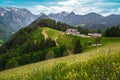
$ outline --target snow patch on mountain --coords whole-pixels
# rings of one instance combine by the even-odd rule
[[[0,13],[0,16],[4,16],[4,13]]]

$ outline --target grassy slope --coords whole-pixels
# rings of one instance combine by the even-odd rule
[[[120,42],[120,36],[119,38],[115,37],[112,38],[108,37],[103,37],[101,40],[102,44],[106,44],[114,42]]]
[[[44,28],[40,28],[33,33],[31,34],[30,35],[33,40],[35,40],[39,41],[43,38],[45,37],[42,35],[42,32],[43,30],[47,33],[48,37],[53,39],[53,40],[57,39],[56,40],[59,45],[66,45],[68,49],[72,49],[74,45],[74,38],[77,38],[75,37],[79,38],[84,49],[84,51],[88,49],[90,47],[85,45],[89,44],[88,43],[88,41],[90,41],[94,42],[94,39],[92,38],[86,38],[88,37],[84,38],[75,36],[69,35],[59,31],[55,30],[45,27]],[[106,41],[110,39],[108,38],[109,39],[105,38],[101,39],[103,40],[107,40]],[[107,44],[107,42],[103,43],[101,44]],[[21,47],[22,49],[22,46],[26,45],[24,43]],[[17,51],[21,49],[19,49],[18,48],[16,52],[19,52]]]
[[[37,30],[32,34],[31,35],[34,39],[39,40],[42,38],[43,38],[42,31],[40,28]]]
[[[116,75],[120,75],[119,70],[120,72],[120,66],[119,68],[120,62],[120,38],[102,38],[102,42],[103,46],[95,48],[92,49],[81,54],[64,57],[60,58],[54,59],[49,60],[36,63],[12,69],[1,72],[0,73],[0,80],[21,80],[51,80],[52,77],[52,80],[80,80],[80,78],[86,80],[88,80],[88,78],[92,79],[92,78],[96,79],[101,78],[105,78],[107,77],[113,79],[111,78],[115,78],[112,80],[117,80],[118,76]],[[42,39],[40,38],[42,37],[43,39],[43,35],[41,33],[44,29],[50,38],[51,37],[52,39],[58,38],[57,40],[59,44],[64,44],[68,45],[68,47],[72,45],[73,40],[74,36],[63,34],[63,33],[52,29],[46,28],[43,28],[39,29],[31,35],[36,40]],[[81,38],[80,36],[80,39],[83,46],[88,40],[94,40],[90,38]],[[110,49],[110,55],[108,59],[108,57],[109,47]],[[108,73],[113,72],[110,74]],[[109,76],[114,75],[111,77]],[[97,72],[94,71],[98,70],[97,71]],[[108,44],[109,43],[111,44]],[[112,68],[109,68],[110,67]]]
[[[0,44],[4,42],[1,38],[0,40]]]
[[[120,80],[120,77],[117,75],[120,75],[120,42],[115,42],[106,45],[102,47],[99,47],[95,49],[88,52],[85,52],[81,54],[64,57],[60,58],[54,59],[49,60],[36,63],[12,69],[1,72],[0,73],[0,80],[6,79],[9,80],[44,80],[51,80],[52,77],[52,80],[78,80],[82,79],[87,80],[90,78],[91,79],[102,79],[109,78],[112,80],[117,80],[118,77]],[[110,56],[107,55],[109,47],[111,47],[110,54]]]
[[[84,46],[89,40],[94,41],[94,39],[92,38],[86,38],[88,37],[85,38],[79,37],[66,34],[63,32],[62,32],[48,28],[43,28],[39,29],[43,31],[44,29],[45,31],[48,35],[48,37],[53,39],[57,38],[57,43],[61,45],[64,44],[62,45],[67,45],[68,49],[70,47],[72,47],[74,46],[74,42],[73,44],[74,41],[74,38],[76,37],[80,39],[82,45]]]
[[[54,41],[56,37],[58,39],[56,40],[59,45],[66,45],[68,47],[74,46],[72,45],[74,44],[73,41],[75,37],[75,36],[65,34],[65,33],[55,30],[51,29],[46,27],[47,28],[41,28],[37,31],[41,30],[43,31],[43,30],[47,33],[48,37],[53,39]],[[81,42],[83,43],[89,39],[85,38],[84,41]],[[82,39],[84,38],[79,38]],[[37,32],[37,33],[38,33],[39,32]]]
[[[0,38],[0,42],[3,42],[2,38],[1,40]]]
[[[56,37],[58,39],[56,40],[58,44],[63,44],[67,46],[67,48],[71,49],[72,47],[73,49],[74,44],[73,39],[74,41],[75,36],[65,34],[62,32],[55,30],[45,27],[44,28],[40,28],[33,33],[31,34],[30,35],[33,40],[37,40],[38,41],[43,40],[41,39],[45,37],[42,35],[42,31],[45,30],[45,31],[48,35],[48,37],[54,39],[54,41]],[[85,38],[79,37],[82,45],[84,49],[84,51],[86,51],[90,48],[87,46],[86,47],[86,42],[87,44],[90,39],[90,41],[94,41],[94,39],[92,38]],[[101,44],[106,44],[111,41],[111,42],[120,40],[120,39],[115,39],[117,38],[113,39],[115,38],[112,39],[108,38],[104,38],[102,39],[103,43]],[[17,52],[15,53],[20,52],[20,50],[26,45],[24,44],[22,45],[14,51]]]
[[[48,28],[47,27],[45,28],[41,28],[42,30],[46,30],[45,31],[48,35],[48,37],[54,39],[60,35],[62,34],[62,32]]]

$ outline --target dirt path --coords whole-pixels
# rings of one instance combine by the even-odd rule
[[[71,50],[67,49],[67,51],[69,55],[73,55],[73,50]]]
[[[58,38],[57,36],[54,40],[57,46],[58,46],[57,40]]]
[[[62,32],[62,36],[63,35],[66,33]]]
[[[43,30],[42,33],[45,39],[45,41],[48,37],[47,32],[46,34],[45,30]],[[56,45],[58,46],[59,44],[57,42],[58,37],[57,36],[54,40]]]
[[[45,39],[45,41],[48,37],[47,32],[46,34],[45,30],[43,30],[42,33]]]

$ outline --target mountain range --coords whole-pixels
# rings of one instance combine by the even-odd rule
[[[26,26],[35,20],[40,17],[43,18],[48,18],[58,21],[68,24],[72,26],[81,26],[83,28],[87,28],[93,30],[97,30],[99,29],[104,30],[112,26],[120,25],[120,15],[116,15],[114,14],[107,16],[103,16],[99,14],[95,13],[91,13],[83,15],[76,14],[73,12],[69,13],[64,11],[63,12],[55,13],[51,13],[47,15],[43,13],[41,13],[38,15],[33,14],[28,10],[24,8],[8,7],[5,8],[1,7],[0,8],[0,38],[6,36],[6,35],[10,35],[15,32],[19,30],[21,28]]]
[[[28,10],[24,8],[9,7],[4,8],[0,7],[0,37],[5,37],[3,36],[11,34],[17,31],[21,28],[28,25],[29,24],[33,21],[39,16],[37,15],[32,14],[29,10]]]
[[[107,16],[103,16],[99,14],[94,13],[90,13],[85,15],[79,15],[74,13],[74,12],[69,13],[62,11],[64,12],[56,13],[52,13],[48,15],[50,18],[58,21],[66,23],[73,26],[81,26],[81,27],[90,29],[95,30],[102,29],[100,30],[105,30],[105,29],[110,27],[113,26],[120,25],[120,20],[119,22],[120,18],[120,15],[114,15],[114,14]]]

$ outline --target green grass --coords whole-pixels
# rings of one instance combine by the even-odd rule
[[[101,42],[102,44],[106,44],[114,42],[120,42],[120,37],[102,37]]]
[[[72,47],[73,45],[73,40],[75,37],[71,35],[68,35],[63,32],[62,32],[48,28],[42,28],[42,30],[46,30],[45,31],[48,35],[48,37],[53,39],[53,41],[56,37],[57,39],[57,41],[59,45],[66,45],[68,47]]]
[[[39,29],[37,30],[33,33],[31,35],[32,38],[36,40],[42,40],[40,39],[44,37],[42,34],[42,29],[41,28],[37,28]]]
[[[4,42],[1,38],[0,40],[0,43]]]
[[[88,52],[85,52],[81,54],[73,55],[65,57],[54,59],[44,61],[32,64],[31,64],[24,66],[12,69],[1,72],[0,73],[0,80],[120,80],[120,46],[120,42],[113,42],[115,43],[110,43],[100,47],[98,47]],[[110,54],[108,54],[109,50],[109,46],[110,48]]]
[[[45,31],[48,35],[48,37],[54,39],[63,33],[57,30],[52,29],[45,27],[46,28],[41,28],[42,30],[46,30]]]
[[[58,44],[65,45],[68,47],[66,48],[71,48],[75,45],[73,45],[74,36],[65,34],[61,35],[60,35],[57,41],[58,41]]]
[[[0,45],[3,43],[5,42],[1,39],[0,40]]]

